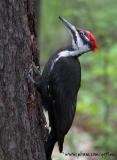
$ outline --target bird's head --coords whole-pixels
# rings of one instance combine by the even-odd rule
[[[59,17],[59,18],[63,23],[69,30],[72,36],[72,46],[74,50],[79,50],[79,56],[83,54],[84,53],[91,51],[95,51],[97,49],[97,45],[96,40],[93,34],[88,31],[87,31],[80,29],[75,29],[77,28],[65,19],[63,17]]]

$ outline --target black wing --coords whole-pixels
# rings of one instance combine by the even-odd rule
[[[55,131],[58,137],[59,137],[61,133],[61,136],[64,136],[68,131],[71,126],[74,117],[76,106],[76,104],[77,94],[80,87],[81,75],[81,69],[79,61],[75,58],[71,58],[70,57],[66,58],[61,58],[54,66],[54,67],[49,76],[49,94],[51,95],[52,99],[52,104],[49,109],[51,111],[51,115],[50,120],[51,126]]]

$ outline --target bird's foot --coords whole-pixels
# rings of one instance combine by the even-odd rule
[[[35,74],[39,75],[40,77],[41,75],[40,67],[35,65],[33,67]]]
[[[30,80],[33,84],[36,83],[33,77],[37,75],[38,76],[40,77],[41,75],[40,67],[35,65],[35,63],[33,62],[30,67],[30,69],[28,73],[28,74],[27,78],[29,82]]]
[[[41,76],[40,66],[36,66],[34,62],[32,63],[32,67],[31,67],[35,74],[39,76]]]
[[[28,81],[31,81],[34,85],[36,83],[35,80],[34,80],[32,75],[30,71],[29,72],[27,77]]]

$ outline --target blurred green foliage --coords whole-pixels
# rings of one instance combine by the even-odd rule
[[[116,107],[117,101],[117,59],[116,61],[117,53],[117,0],[75,0],[71,1],[65,0],[43,0],[41,12],[41,34],[40,38],[41,50],[41,61],[43,66],[47,60],[57,49],[61,47],[66,46],[69,42],[70,37],[66,29],[63,25],[58,18],[59,15],[63,16],[75,25],[79,27],[90,31],[96,36],[98,43],[100,47],[96,53],[90,53],[83,56],[80,59],[82,67],[82,86],[78,95],[77,110],[79,115],[88,116],[89,125],[94,127],[92,128],[100,132],[96,136],[89,132],[94,140],[94,145],[99,149],[112,152],[117,152],[117,111]],[[87,124],[87,121],[83,122]],[[79,123],[80,125],[80,118]]]

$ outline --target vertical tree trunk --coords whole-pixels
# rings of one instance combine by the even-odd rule
[[[45,160],[45,157],[43,141],[44,127],[45,123],[38,93],[35,90],[32,85],[28,83],[26,79],[30,65],[33,59],[39,66],[38,58],[37,39],[35,31],[34,7],[34,1],[36,2],[36,0],[4,0],[0,0],[0,160]]]

